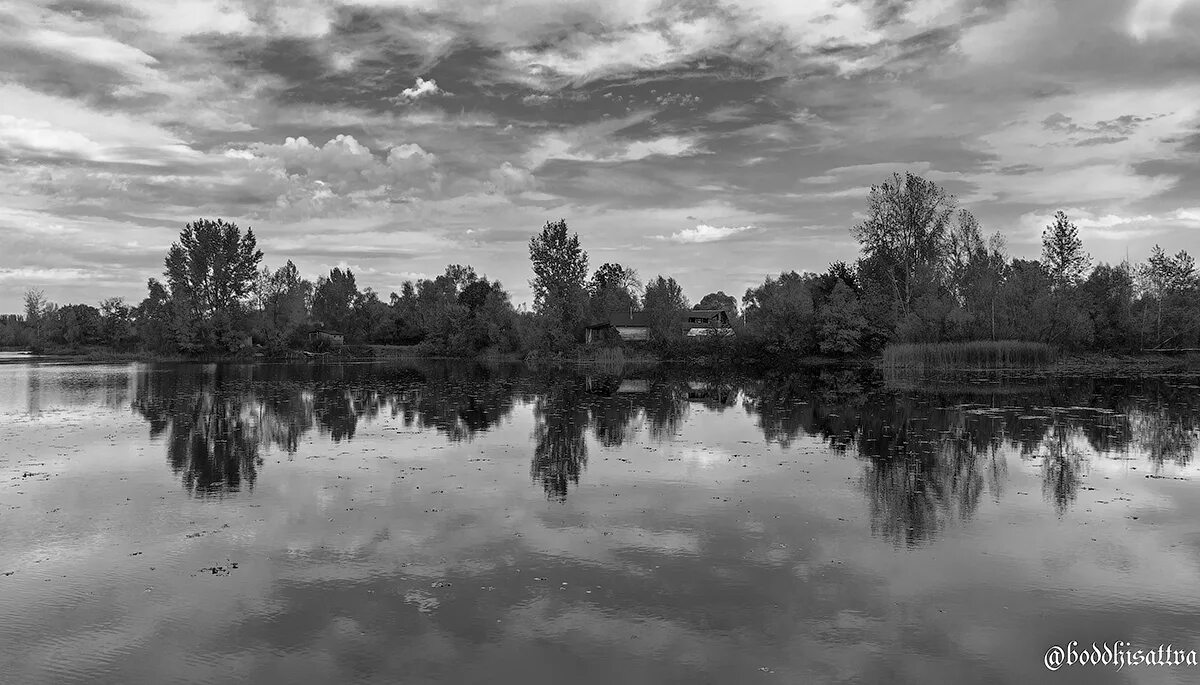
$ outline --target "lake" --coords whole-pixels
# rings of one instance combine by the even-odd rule
[[[685,683],[1196,682],[1200,666],[1044,666],[1051,645],[1123,642],[1132,649],[1200,649],[1200,470],[1193,458],[1200,433],[1200,379],[964,378],[933,381],[887,381],[865,370],[833,369],[760,377],[666,369],[586,372],[458,362],[78,365],[9,357],[0,369],[0,681],[16,683]]]

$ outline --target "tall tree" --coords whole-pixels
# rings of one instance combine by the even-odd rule
[[[586,303],[586,291],[584,285],[588,263],[587,255],[580,246],[578,234],[569,234],[566,222],[561,220],[554,222],[547,222],[539,234],[530,239],[529,246],[534,278],[531,282],[534,298],[534,310],[546,320],[553,345],[563,344],[576,337],[582,321],[583,307]]]
[[[208,321],[217,316],[235,314],[255,284],[262,253],[256,246],[256,240],[251,228],[243,235],[236,225],[222,220],[200,219],[186,225],[180,236],[180,240],[172,245],[165,260],[165,274],[173,300],[199,321]]]
[[[864,272],[882,283],[876,284],[887,290],[901,317],[907,317],[917,296],[940,282],[944,266],[943,261],[948,249],[947,231],[956,206],[956,200],[935,183],[910,173],[894,174],[892,180],[872,186],[868,198],[867,218],[852,230],[860,244],[864,260],[873,264]]]
[[[45,317],[52,307],[47,300],[42,290],[28,289],[24,295],[24,318],[30,341],[32,345],[37,346],[43,341],[45,326]]]
[[[1066,213],[1060,210],[1055,213],[1054,222],[1045,228],[1042,235],[1043,255],[1043,264],[1051,278],[1054,288],[1069,288],[1079,285],[1090,266],[1090,257],[1083,249],[1076,225],[1070,221]]]

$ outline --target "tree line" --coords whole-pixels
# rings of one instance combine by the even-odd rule
[[[253,232],[220,219],[189,222],[165,257],[162,279],[149,278],[146,297],[134,306],[117,297],[99,303],[56,306],[35,289],[25,292],[24,313],[0,317],[0,346],[50,350],[102,346],[116,350],[188,355],[233,354],[256,348],[270,353],[309,347],[312,329],[341,332],[349,344],[415,345],[426,354],[472,356],[484,352],[570,354],[582,344],[586,325],[641,311],[650,325],[649,351],[675,356],[700,347],[753,362],[811,355],[841,356],[874,354],[890,343],[1002,340],[1037,341],[1068,349],[1112,352],[1200,346],[1200,283],[1193,258],[1183,250],[1170,256],[1156,245],[1143,263],[1094,264],[1069,217],[1061,210],[1044,230],[1040,260],[1010,257],[999,231],[986,236],[980,222],[935,182],[910,173],[896,174],[869,190],[865,218],[850,230],[861,248],[854,263],[834,262],[822,273],[789,271],[769,276],[738,299],[721,291],[709,293],[692,305],[676,279],[661,274],[643,283],[634,268],[610,262],[590,271],[588,254],[564,220],[547,222],[529,241],[533,309],[516,309],[502,284],[457,263],[435,277],[410,281],[384,299],[370,287],[360,288],[351,269],[335,268],[313,281],[303,277],[291,260],[273,270],[265,266]],[[682,320],[688,309],[725,309],[733,319],[736,336],[700,342],[687,340]]]

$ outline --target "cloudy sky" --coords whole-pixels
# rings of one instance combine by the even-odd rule
[[[694,301],[716,288],[737,294],[772,271],[822,269],[831,261],[855,256],[849,230],[865,203],[866,189],[896,170],[912,170],[943,184],[1019,257],[1038,253],[1040,229],[1056,209],[1065,209],[1079,224],[1087,249],[1100,260],[1143,259],[1151,244],[1200,253],[1200,0],[602,0],[133,0],[6,1],[0,13],[0,311],[17,311],[25,288],[37,287],[60,304],[117,295],[140,301],[146,278],[160,275],[165,251],[188,219],[219,216],[254,229],[271,268],[291,258],[309,278],[339,265],[385,296],[407,279],[439,273],[447,263],[467,263],[504,282],[518,304],[529,299],[527,240],[546,221],[564,217],[580,235],[594,266],[617,260],[647,276],[673,274]]]

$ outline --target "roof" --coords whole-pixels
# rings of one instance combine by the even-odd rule
[[[638,311],[630,313],[624,312],[612,315],[607,318],[595,322],[587,327],[595,329],[604,328],[611,326],[616,327],[649,327],[651,324],[651,319],[649,313],[642,311]]]
[[[689,321],[693,321],[700,319],[706,322],[711,323],[725,324],[729,321],[730,317],[729,313],[725,310],[717,309],[694,309],[686,311],[685,316]]]

